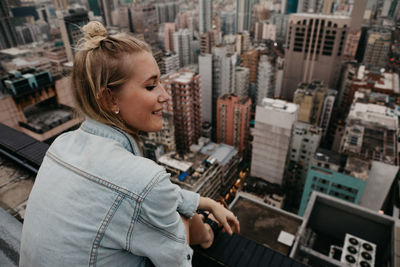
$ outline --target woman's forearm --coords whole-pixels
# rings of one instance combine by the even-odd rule
[[[198,209],[211,211],[211,213],[217,204],[217,202],[207,197],[200,197]]]

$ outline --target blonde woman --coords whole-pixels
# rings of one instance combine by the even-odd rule
[[[194,212],[198,209],[206,210],[230,234],[239,230],[239,223],[233,214],[218,203],[172,184],[164,168],[141,156],[137,131],[159,131],[162,126],[162,106],[170,97],[160,83],[160,72],[147,44],[125,34],[109,36],[101,23],[91,22],[83,28],[86,37],[82,40],[75,55],[72,79],[76,102],[86,119],[78,130],[64,134],[57,138],[48,150],[37,176],[35,184],[29,199],[23,228],[20,257],[20,266],[150,266],[191,266],[192,250],[188,244],[199,244],[206,248],[212,244],[213,232],[208,224],[203,223],[201,217]]]

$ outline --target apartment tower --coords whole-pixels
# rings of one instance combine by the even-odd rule
[[[171,92],[173,104],[173,111],[175,131],[176,148],[179,153],[188,152],[191,145],[197,142],[198,138],[201,136],[202,128],[200,88],[200,76],[195,74],[193,71],[183,71],[181,72],[174,73],[162,79],[162,83],[167,91]]]

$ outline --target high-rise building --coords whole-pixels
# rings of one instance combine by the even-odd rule
[[[161,70],[161,74],[168,74],[173,71],[177,71],[179,68],[179,59],[178,55],[171,53],[166,53],[162,58],[160,72]]]
[[[221,11],[220,14],[221,32],[222,30],[223,35],[235,34],[236,30],[235,29],[236,24],[235,19],[236,21],[236,15],[235,11]]]
[[[289,183],[297,184],[298,186],[297,190],[301,189],[304,184],[307,173],[309,163],[312,158],[317,150],[320,144],[322,132],[320,127],[298,121],[294,123],[287,167],[287,177]]]
[[[175,23],[165,23],[164,26],[164,47],[165,51],[174,51],[174,43],[173,34],[176,32],[177,28]]]
[[[200,76],[191,71],[180,71],[182,72],[173,73],[163,78],[161,82],[167,90],[171,92],[173,104],[173,108],[175,132],[175,136],[176,148],[178,152],[187,152],[192,144],[196,143],[202,132],[202,128],[200,88]]]
[[[273,25],[275,25],[275,31],[276,41],[282,42],[283,43],[286,39],[286,35],[288,27],[288,25],[289,15],[279,14],[272,14],[271,19],[272,26]]]
[[[291,14],[289,21],[289,33],[286,40],[284,72],[281,96],[285,99],[292,99],[295,90],[300,82],[305,82],[309,83],[314,80],[318,80],[323,81],[329,88],[336,88],[337,82],[339,78],[342,59],[342,54],[350,21],[350,17],[344,16],[337,16],[317,14]]]
[[[198,2],[199,12],[199,34],[203,34],[211,30],[212,30],[213,24],[213,1],[211,0],[199,0]]]
[[[322,0],[298,0],[297,11],[297,13],[322,13],[322,10],[324,5],[324,1]],[[327,2],[331,2],[331,0],[327,0]]]
[[[336,90],[329,90],[326,85],[318,81],[314,81],[311,83],[304,83],[300,84],[298,88],[295,92],[293,102],[299,105],[299,115],[298,119],[303,122],[318,126],[322,128],[322,135],[325,136],[327,129],[329,125],[330,119],[332,112],[336,94]]]
[[[236,53],[240,55],[244,52],[250,49],[250,36],[249,32],[245,31],[244,32],[238,33],[236,36]]]
[[[284,101],[265,98],[260,106],[256,106],[255,125],[253,135],[251,171],[251,175],[257,177],[261,178],[267,181],[281,185],[283,184],[285,166],[289,149],[293,125],[298,116],[298,105]]]
[[[217,101],[219,97],[225,94],[232,93],[235,87],[235,78],[236,54],[231,54],[227,52],[227,48],[228,47],[224,46],[213,47],[212,77],[212,117],[213,139],[216,140],[216,132],[215,132],[217,125]]]
[[[249,132],[250,120],[251,106],[251,102],[250,98],[240,98],[233,94],[227,94],[222,96],[218,99],[217,106],[217,142],[231,145],[237,148],[242,155],[248,146]]]
[[[155,4],[156,9],[156,13],[158,24],[160,24],[168,22],[174,22],[177,14],[178,14],[179,10],[179,6],[178,2],[169,2],[165,3],[159,3]]]
[[[380,161],[388,164],[397,165],[398,163],[398,150],[397,146],[398,130],[398,119],[394,110],[388,107],[375,104],[368,104],[355,102],[352,106],[346,121],[346,126],[340,146],[340,152],[358,156],[365,159]]]
[[[192,58],[191,44],[192,34],[189,29],[181,29],[179,30],[173,34],[174,42],[174,49],[175,53],[179,56],[180,67],[183,67],[190,64],[192,61],[191,56]]]
[[[254,48],[244,52],[240,55],[241,61],[242,66],[248,68],[249,70],[249,77],[248,79],[250,83],[255,83],[257,80],[257,72],[259,56],[259,50],[258,50]]]
[[[256,101],[257,105],[261,105],[264,98],[274,98],[274,91],[275,87],[274,76],[275,78],[274,71],[274,67],[271,62],[267,55],[261,55],[258,64],[257,90],[257,96]]]
[[[248,93],[249,83],[249,74],[250,72],[248,68],[237,66],[235,69],[235,88],[234,93],[240,98],[246,98],[250,95]]]
[[[211,30],[207,32],[200,35],[200,53],[212,53],[212,47],[219,45],[221,42],[221,32],[216,30]]]
[[[343,54],[344,59],[349,60],[354,60],[357,52],[359,41],[361,37],[361,29],[364,15],[367,3],[367,1],[355,0],[353,5],[351,15],[351,22],[344,49]]]
[[[237,0],[236,3],[236,27],[237,33],[240,33],[246,31],[250,32],[251,30],[251,22],[253,7],[253,1],[255,0]]]
[[[142,3],[136,3],[129,9],[132,26],[131,31],[135,33],[143,34],[145,41],[151,45],[155,45],[157,42],[158,23],[157,18],[155,5],[151,3],[146,4]]]
[[[212,97],[213,73],[213,69],[212,65],[213,58],[212,54],[201,54],[199,57],[199,70],[201,85],[201,92],[202,114],[202,118],[204,122],[212,123],[212,103],[213,105]]]
[[[7,1],[1,1],[0,4],[0,49],[4,49],[9,48],[15,46],[17,46],[17,38],[16,33],[14,27],[11,22],[10,12]]]
[[[363,63],[368,67],[384,68],[388,66],[389,60],[389,53],[390,51],[392,34],[390,29],[386,28],[380,28],[376,27],[368,31],[367,45],[365,50],[363,59]]]

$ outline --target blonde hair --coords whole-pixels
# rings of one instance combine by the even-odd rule
[[[145,52],[151,53],[151,50],[147,44],[133,37],[123,33],[112,35],[107,35],[107,31],[101,23],[93,20],[83,27],[84,36],[78,43],[75,54],[72,75],[72,86],[74,91],[74,95],[79,111],[88,117],[101,122],[118,128],[132,135],[137,139],[137,131],[125,123],[119,115],[104,107],[100,101],[104,90],[117,91],[131,76],[136,66],[127,60],[128,56]]]

